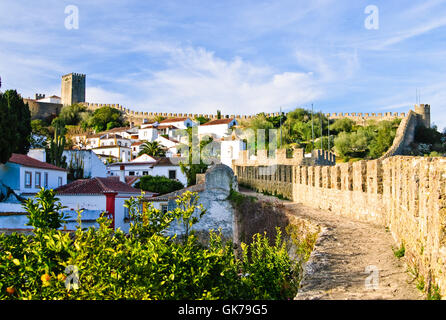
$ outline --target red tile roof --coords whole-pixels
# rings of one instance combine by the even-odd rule
[[[219,119],[210,121],[201,125],[201,126],[216,125],[225,124],[229,124],[232,120],[233,122],[234,118],[226,118],[224,119]]]
[[[126,183],[121,182],[118,177],[93,177],[95,178],[77,180],[73,182],[55,189],[56,193],[60,195],[79,194],[100,194],[116,192],[117,193],[133,193],[138,194],[142,192],[138,189],[134,188],[130,186]]]
[[[36,159],[30,157],[26,155],[13,153],[8,162],[14,163],[28,167],[35,168],[37,168],[49,170],[68,171],[68,170],[55,166],[55,165],[40,161]]]

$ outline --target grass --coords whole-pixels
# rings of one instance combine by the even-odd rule
[[[402,243],[400,248],[396,250],[396,249],[393,248],[394,255],[399,259],[405,256],[405,248],[404,243]]]
[[[441,300],[440,290],[439,289],[438,285],[434,285],[436,286],[432,286],[428,292],[427,300]]]
[[[231,189],[230,192],[230,193],[227,199],[231,201],[236,207],[239,207],[245,200],[246,199],[250,200],[251,202],[255,202],[257,199],[255,197],[251,196],[247,196],[243,194]]]

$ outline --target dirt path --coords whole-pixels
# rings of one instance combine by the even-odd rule
[[[407,270],[404,260],[395,257],[392,250],[393,240],[390,233],[383,227],[342,217],[333,213],[315,209],[287,201],[281,201],[276,198],[262,195],[242,188],[241,192],[269,201],[280,201],[297,216],[307,219],[321,226],[322,230],[311,257],[306,266],[306,271],[301,288],[295,299],[327,299],[332,300],[375,299],[402,299],[406,300],[423,299],[423,296],[416,286]]]

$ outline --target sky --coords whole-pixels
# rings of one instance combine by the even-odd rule
[[[25,97],[34,97],[35,92],[61,96],[61,76],[72,72],[87,74],[86,100],[90,102],[118,104],[136,111],[215,114],[218,108],[224,114],[253,114],[261,112],[290,111],[298,106],[326,113],[341,112],[407,112],[417,101],[431,105],[432,121],[441,130],[446,126],[446,0],[370,0],[254,1],[242,0],[120,1],[108,0],[70,1],[56,0],[0,0],[0,76],[2,80],[2,90],[15,89]],[[74,22],[73,5],[78,12],[77,29]],[[372,5],[373,11],[365,10]]]

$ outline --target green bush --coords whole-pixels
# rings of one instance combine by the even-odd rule
[[[182,241],[177,241],[176,236],[168,237],[163,234],[173,221],[178,219],[193,225],[198,221],[188,219],[196,194],[188,192],[178,199],[179,210],[163,213],[149,206],[140,207],[140,198],[125,202],[132,218],[131,228],[128,234],[110,228],[111,221],[104,217],[98,219],[99,228],[83,229],[80,223],[73,235],[53,228],[36,228],[33,235],[14,233],[10,235],[0,234],[0,299],[181,299],[289,299],[295,295],[297,288],[295,269],[287,254],[284,243],[279,236],[273,246],[269,244],[266,235],[256,235],[252,244],[248,245],[243,244],[241,258],[236,258],[231,241],[223,242],[220,234],[211,232],[209,244],[206,248],[197,239],[193,231]]]
[[[145,191],[154,192],[160,194],[164,194],[172,192],[184,188],[184,186],[181,182],[167,178],[163,176],[142,176],[139,181],[135,186]]]

